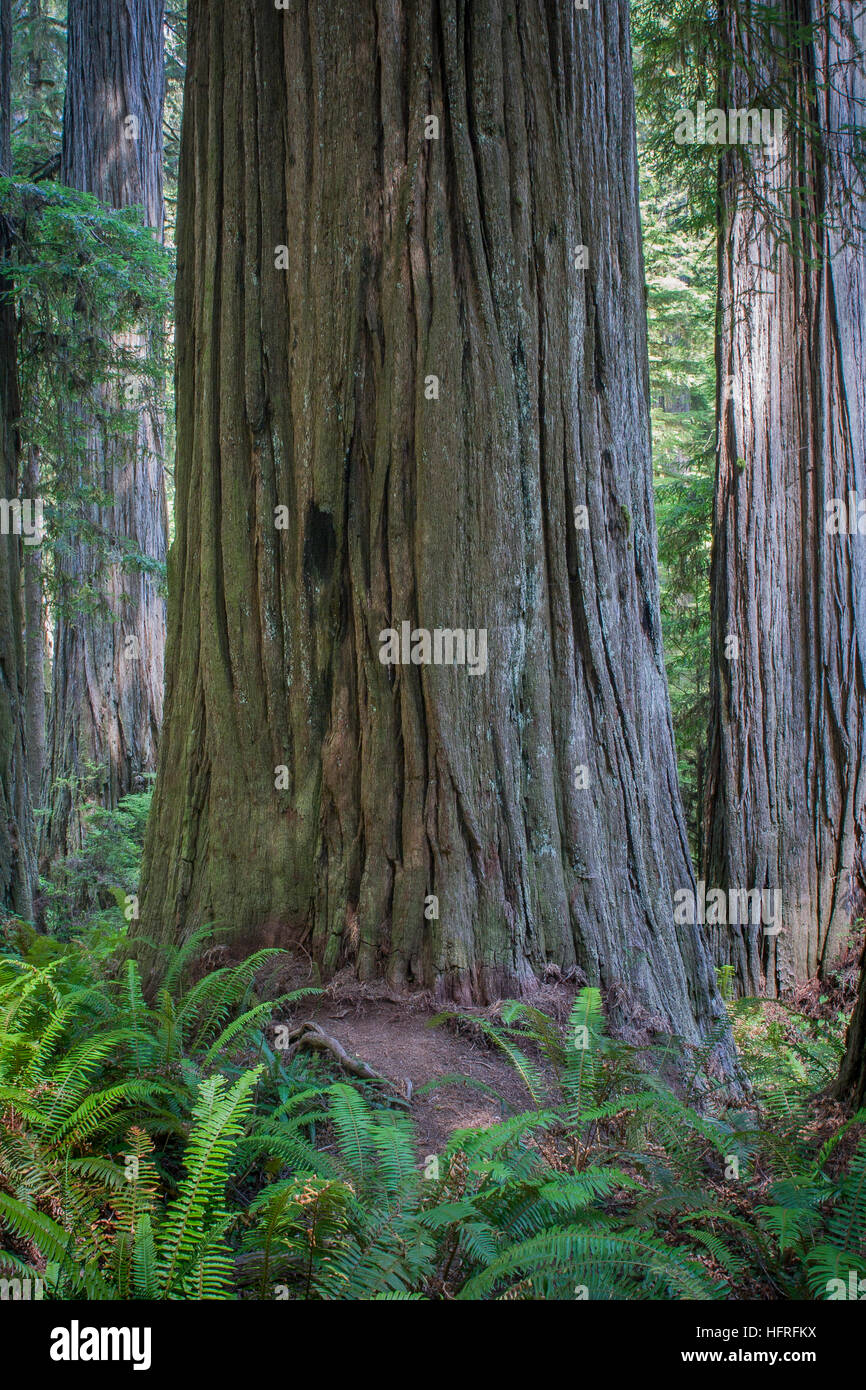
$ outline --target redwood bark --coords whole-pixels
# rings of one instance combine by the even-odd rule
[[[25,684],[20,596],[22,539],[14,533],[0,535],[0,907],[27,918],[32,917],[35,876],[34,833],[26,769],[24,730]],[[19,413],[14,307],[5,299],[0,300],[0,495],[9,502],[18,497],[18,435],[16,425]],[[0,175],[11,175],[11,0],[0,0]],[[5,265],[11,246],[11,228],[0,212],[0,293],[6,294],[11,284]]]
[[[360,974],[466,1001],[530,990],[551,964],[603,984],[615,1019],[700,1038],[721,1010],[701,933],[673,926],[673,891],[692,885],[662,661],[651,488],[643,269],[639,230],[628,5],[618,0],[578,13],[572,5],[322,0],[289,7],[192,1],[181,161],[177,316],[177,536],[171,558],[166,716],[143,872],[142,934],[175,942],[204,921],[232,927],[250,942],[306,940],[328,973],[348,963]],[[458,666],[381,664],[379,633],[407,621],[413,629],[486,628],[490,658],[483,676]],[[426,117],[438,117],[439,139],[425,139]],[[438,897],[439,918],[424,916],[427,895]],[[586,245],[588,269],[575,269],[575,249]],[[287,530],[274,528],[278,506],[288,507]],[[587,507],[588,529],[575,529],[577,506]]]
[[[863,838],[866,825],[864,654],[866,650],[866,537],[827,533],[827,504],[855,492],[866,499],[866,261],[856,222],[863,222],[862,180],[854,170],[852,125],[862,125],[866,20],[835,3],[825,23],[817,23],[823,4],[785,0],[776,37],[789,99],[786,135],[778,156],[759,155],[748,178],[733,151],[722,160],[723,227],[720,244],[719,331],[720,425],[712,574],[714,614],[711,748],[706,807],[707,885],[780,891],[782,933],[768,936],[759,926],[718,932],[717,959],[734,965],[741,991],[778,995],[830,965],[864,904]],[[737,58],[725,105],[740,108],[762,104],[745,71],[775,80],[748,30],[749,7],[737,7],[746,24],[738,25],[731,6],[726,19]],[[784,213],[790,244],[780,244],[755,198],[755,193]],[[802,44],[797,25],[814,21],[813,41]],[[740,642],[736,660],[724,652],[729,636]]]
[[[848,1028],[845,1051],[835,1089],[837,1095],[854,1110],[866,1107],[866,948],[864,948],[860,969],[860,983],[858,997]]]
[[[79,847],[83,830],[83,812],[89,800],[111,808],[129,791],[144,789],[146,775],[155,770],[157,738],[162,716],[165,608],[157,575],[123,564],[123,552],[132,549],[159,563],[165,559],[167,520],[162,461],[162,421],[157,410],[142,401],[136,437],[114,433],[110,416],[118,404],[113,387],[100,387],[91,402],[79,402],[86,457],[79,482],[101,489],[112,501],[82,504],[78,525],[58,550],[57,571],[62,602],[56,626],[48,750],[48,813],[43,828],[41,854],[46,863]],[[110,207],[143,206],[147,224],[161,237],[163,222],[161,121],[164,95],[163,0],[71,0],[68,13],[68,59],[61,170],[62,183],[92,193]],[[125,342],[143,354],[151,348],[147,330]],[[95,534],[109,541],[108,562],[91,538]]]
[[[41,805],[46,754],[46,666],[45,613],[43,601],[41,546],[26,546],[24,552],[23,596],[24,602],[26,689],[26,743],[28,772],[31,800],[34,806]],[[33,445],[27,449],[24,473],[24,494],[29,500],[41,497],[38,451]]]

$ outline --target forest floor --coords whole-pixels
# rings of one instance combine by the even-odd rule
[[[459,1009],[460,1019],[447,1019],[431,1027],[431,1020],[445,1012],[425,992],[407,996],[394,994],[384,985],[361,985],[348,970],[340,972],[319,996],[302,1000],[279,1019],[293,1028],[310,1019],[354,1057],[368,1064],[404,1096],[409,1095],[419,1157],[441,1152],[455,1129],[489,1126],[510,1115],[534,1108],[529,1092],[508,1058],[472,1021],[474,1017],[497,1022],[501,1005],[495,1004],[486,1009]],[[558,981],[545,987],[531,1002],[562,1021],[569,1015],[575,988]],[[543,1079],[552,1074],[536,1048],[523,1046]],[[283,987],[298,988],[302,982],[295,978]],[[423,1087],[448,1078],[427,1092]]]
[[[486,1127],[536,1107],[525,1083],[505,1052],[483,1031],[482,1023],[501,1024],[503,1000],[485,1007],[442,1007],[426,992],[394,993],[384,982],[361,983],[348,966],[317,992],[275,1012],[272,1022],[295,1030],[310,1022],[353,1058],[373,1069],[395,1097],[407,1098],[415,1135],[418,1159],[443,1151],[455,1130]],[[759,1015],[747,1027],[762,1036],[772,1024],[795,1048],[800,1045],[790,1008],[817,1022],[827,1022],[850,1010],[856,997],[861,943],[858,936],[841,956],[827,980],[806,982],[788,1001],[765,1000]],[[530,1003],[560,1024],[567,1021],[578,985],[556,977],[539,986]],[[294,956],[267,979],[267,991],[290,992],[317,985],[317,973],[306,954]],[[837,1129],[845,1117],[839,1103],[823,1095],[812,1100],[814,1138],[819,1143]],[[541,1103],[555,1098],[555,1078],[551,1065],[529,1038],[519,1042],[548,1092]],[[838,1160],[847,1159],[857,1140],[852,1132],[851,1141],[838,1145]],[[342,1075],[337,1058],[324,1053],[331,1074]],[[217,946],[211,965],[218,964],[225,948]]]

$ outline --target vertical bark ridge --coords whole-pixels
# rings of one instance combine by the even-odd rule
[[[21,594],[22,542],[19,535],[0,535],[0,909],[31,919],[35,884],[34,830],[25,756],[25,658],[22,634]],[[20,413],[14,304],[5,298],[0,304],[0,489],[7,502],[19,497],[19,441],[17,425]],[[0,0],[0,175],[11,176],[11,0]],[[0,289],[5,294],[11,286],[6,263],[11,254],[12,238],[7,218],[0,213]]]
[[[113,383],[98,386],[76,425],[85,439],[79,482],[101,489],[111,501],[79,504],[69,534],[58,551],[57,574],[62,603],[57,617],[44,801],[48,809],[41,832],[41,857],[46,865],[80,846],[88,802],[114,807],[124,794],[145,788],[147,775],[154,772],[163,698],[165,606],[158,574],[123,562],[126,547],[161,565],[166,556],[167,516],[162,460],[163,428],[159,412],[134,381],[128,384],[139,404],[138,429],[132,437],[113,434],[112,417],[123,403]],[[132,6],[117,0],[74,0],[69,7],[67,80],[60,181],[94,195],[113,208],[142,205],[147,224],[162,238],[164,214],[162,182],[163,0],[144,0]],[[124,336],[123,347],[144,357],[155,346],[149,329]],[[94,547],[93,534],[105,541]]]
[[[829,534],[825,523],[830,500],[866,496],[866,419],[861,359],[866,268],[862,238],[845,238],[864,217],[851,155],[852,127],[862,124],[864,18],[852,28],[830,20],[802,50],[791,47],[797,21],[818,19],[818,5],[788,0],[780,46],[794,72],[788,134],[778,155],[759,155],[752,184],[741,181],[731,154],[722,165],[726,224],[720,250],[719,374],[736,381],[736,398],[722,401],[715,514],[712,585],[714,602],[712,720],[706,808],[706,884],[726,888],[779,890],[782,933],[770,936],[754,925],[717,934],[717,960],[733,965],[743,991],[779,994],[831,964],[864,902],[864,643],[866,628],[863,536]],[[754,199],[754,186],[789,214],[793,247],[779,244]],[[790,120],[796,108],[812,120],[834,155],[825,162]],[[755,96],[741,70],[733,71],[729,106],[753,106]],[[740,658],[728,661],[723,647],[729,633],[740,637]],[[790,193],[793,184],[807,190],[802,220]],[[731,32],[747,56],[750,39],[734,27]],[[819,234],[810,260],[810,234]]]
[[[661,651],[649,453],[647,372],[627,4],[583,14],[529,0],[401,6],[396,0],[313,1],[288,10],[192,2],[182,154],[178,300],[178,520],[171,574],[165,734],[145,855],[142,933],[173,940],[212,920],[251,941],[307,939],[328,972],[350,963],[360,974],[466,1001],[530,989],[551,964],[606,986],[615,1017],[699,1038],[721,1011],[701,934],[673,928],[673,892],[693,883],[678,792]],[[382,665],[379,633],[407,621],[415,628],[488,629],[487,674],[452,665]],[[590,531],[575,531],[574,506],[589,506]],[[578,245],[590,246],[590,269],[573,268]],[[439,117],[439,139],[424,140],[425,117]],[[576,764],[589,766],[589,790],[575,787]],[[288,530],[273,527],[277,505],[289,506]],[[275,248],[287,247],[288,269],[275,270]],[[429,894],[439,897],[439,918],[424,916]]]

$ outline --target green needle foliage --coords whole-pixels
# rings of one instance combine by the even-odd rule
[[[682,106],[694,110],[697,99],[712,100],[715,81],[712,65],[718,61],[718,37],[706,20],[705,7],[683,0],[662,7],[657,0],[639,0],[632,6],[641,162],[641,204],[646,282],[654,477],[663,635],[680,782],[692,850],[697,864],[702,861],[702,824],[710,681],[710,566],[715,465],[715,375],[716,241],[718,149],[676,145],[670,137],[674,112]]]
[[[54,184],[28,184],[0,177],[0,208],[8,219],[13,235],[8,294],[16,311],[21,416],[19,426],[22,442],[39,456],[48,558],[69,544],[74,534],[105,562],[118,560],[127,569],[160,571],[161,567],[121,538],[107,533],[94,518],[112,500],[95,486],[85,465],[86,430],[81,429],[80,411],[69,404],[87,400],[90,420],[104,431],[106,439],[136,432],[142,409],[164,398],[167,361],[165,334],[171,296],[172,266],[170,257],[143,222],[140,208],[109,209],[89,195]],[[97,586],[61,593],[50,562],[45,571],[47,594],[55,611],[92,612],[105,601]]]

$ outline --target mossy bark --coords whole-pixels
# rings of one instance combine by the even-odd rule
[[[303,940],[328,972],[350,962],[360,974],[466,1001],[527,990],[552,965],[606,986],[614,1016],[699,1038],[721,1010],[701,934],[673,926],[673,892],[692,884],[662,663],[651,487],[644,296],[627,3],[617,0],[580,12],[570,5],[316,0],[288,7],[192,2],[181,162],[177,312],[177,537],[170,560],[166,717],[144,863],[142,934],[174,942],[205,921],[232,928],[248,942]],[[406,622],[414,629],[487,629],[488,668],[380,663],[380,633]]]

